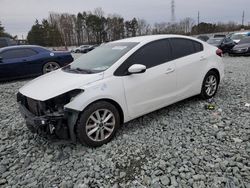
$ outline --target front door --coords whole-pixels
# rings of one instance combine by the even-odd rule
[[[130,117],[134,118],[144,114],[155,110],[165,106],[171,103],[175,97],[176,85],[176,79],[175,66],[174,62],[170,61],[171,57],[170,46],[168,40],[164,39],[164,40],[155,41],[150,43],[146,45],[141,48],[130,57],[128,59],[118,70],[124,73],[122,76],[127,104]],[[141,64],[146,66],[147,68],[146,72],[138,74],[132,74],[130,75],[126,72],[132,64]]]

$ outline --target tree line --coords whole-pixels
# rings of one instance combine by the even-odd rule
[[[121,39],[127,37],[134,37],[134,36],[151,34],[151,27],[146,21],[142,19],[138,19],[134,18],[130,20],[126,20],[122,17],[120,15],[114,14],[106,16],[101,8],[97,8],[92,13],[91,11],[87,12],[79,13],[76,15],[65,13],[61,14],[55,13],[50,13],[48,19],[43,19],[40,24],[37,19],[28,34],[27,39],[30,44],[36,44],[48,46],[58,46],[63,45],[68,46],[86,44],[99,44],[103,42],[111,41]]]
[[[86,44],[98,44],[105,42],[112,41],[128,37],[132,37],[153,34],[173,34],[194,35],[221,32],[237,31],[243,28],[250,29],[250,26],[243,26],[234,22],[222,23],[208,23],[202,22],[197,25],[194,19],[188,17],[174,23],[166,22],[150,24],[145,19],[135,18],[130,20],[126,20],[121,16],[117,14],[112,14],[106,15],[101,8],[97,8],[93,11],[89,11],[79,12],[77,15],[65,13],[57,13],[51,12],[47,19],[43,19],[40,23],[37,19],[29,32],[28,31],[27,39],[29,44],[35,44],[45,46],[70,46]],[[0,36],[3,29],[0,24]]]
[[[14,36],[14,37],[10,35],[10,34],[6,32],[4,27],[1,22],[0,20],[0,37],[8,37],[14,39],[18,38],[16,37],[18,36]]]

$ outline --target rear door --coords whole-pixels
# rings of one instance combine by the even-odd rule
[[[178,38],[171,38],[170,40],[172,48],[173,56],[174,61],[176,65],[177,87],[178,92],[177,96],[180,100],[197,94],[200,92],[201,83],[203,79],[204,74],[203,71],[207,64],[207,60],[205,54],[203,50],[203,45],[200,43],[196,41],[190,39]]]
[[[175,66],[174,62],[171,62],[171,49],[168,40],[158,40],[145,45],[131,56],[122,65],[115,74],[122,76],[125,92],[129,115],[134,118],[144,114],[160,108],[172,102],[175,95],[176,87],[176,81]],[[134,64],[140,64],[144,65],[148,68],[144,73],[128,75],[127,71],[129,67]]]

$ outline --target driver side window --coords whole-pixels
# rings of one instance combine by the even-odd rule
[[[127,75],[127,71],[130,66],[134,64],[140,64],[145,65],[147,69],[151,68],[158,65],[165,63],[171,60],[171,48],[169,43],[168,40],[164,39],[165,40],[160,40],[149,43],[142,47],[138,50],[132,55],[116,70],[115,75],[118,76],[123,76]]]

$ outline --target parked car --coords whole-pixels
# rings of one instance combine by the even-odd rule
[[[0,37],[0,48],[10,46],[17,45],[16,41],[8,37]]]
[[[213,38],[225,38],[227,36],[224,34],[214,34]]]
[[[86,48],[86,49],[81,52],[83,53],[87,53],[93,50],[100,45],[95,44],[97,45],[92,45],[88,47],[90,48]]]
[[[206,42],[209,38],[207,35],[199,35],[197,38],[201,40]]]
[[[17,46],[5,47],[0,49],[0,80],[6,80],[23,77],[35,76],[47,73],[69,64],[74,60],[69,52],[54,52],[44,48],[40,46],[28,45],[21,45]]]
[[[234,33],[230,33],[226,35],[226,37],[231,39],[231,38]]]
[[[236,46],[233,46],[235,47],[231,50],[230,55],[250,55],[250,37],[247,37],[241,40],[240,41]]]
[[[233,33],[235,34],[231,35],[231,39],[235,42],[237,43],[242,39],[246,37],[250,36],[250,32],[240,32],[238,33]]]
[[[100,146],[110,141],[114,136],[120,125],[133,119],[176,102],[192,96],[198,95],[207,100],[216,94],[219,84],[224,75],[224,66],[221,56],[223,51],[197,39],[189,37],[177,35],[152,35],[125,39],[104,44],[83,56],[77,59],[71,64],[63,68],[40,77],[34,80],[22,87],[17,95],[17,100],[19,104],[21,113],[25,119],[28,127],[33,132],[44,132],[48,134],[54,134],[62,138],[70,137],[74,142],[77,136],[81,143],[94,147]]]
[[[217,47],[223,51],[223,53],[229,53],[231,50],[235,45],[236,44],[232,39],[228,38],[211,38],[206,42],[212,45]]]
[[[72,52],[77,53],[86,53],[94,49],[94,47],[93,49],[91,45],[83,45],[79,47],[72,50]]]

